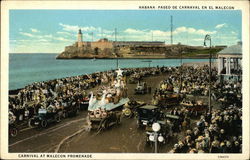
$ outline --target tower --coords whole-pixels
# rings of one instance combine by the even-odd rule
[[[79,29],[78,36],[78,47],[82,47],[82,34],[81,29]]]

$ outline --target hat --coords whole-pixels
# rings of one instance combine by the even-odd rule
[[[203,136],[199,136],[197,140],[200,141],[202,141],[204,137]]]
[[[226,141],[226,146],[229,147],[231,146],[231,142],[230,141]]]
[[[175,144],[174,147],[174,148],[178,148],[179,146],[179,144]]]
[[[239,145],[239,142],[237,141],[233,142],[236,144],[234,145]]]
[[[222,129],[221,128],[220,133],[224,134],[222,133],[225,133],[224,129]]]
[[[225,144],[226,143],[222,142],[220,143],[220,147],[225,146]]]
[[[199,151],[198,149],[198,153],[206,153],[204,151],[200,149]]]

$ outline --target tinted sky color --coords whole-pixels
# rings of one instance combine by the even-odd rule
[[[114,40],[114,29],[117,28],[117,40],[146,41],[165,41],[166,45],[170,43],[170,16],[173,15],[173,39],[174,43],[179,43],[198,46],[203,45],[203,41],[206,34],[210,34],[212,38],[212,45],[232,45],[241,40],[241,29],[242,20],[241,11],[236,10],[230,11],[207,11],[203,10],[197,11],[190,11],[180,10],[176,11],[162,10],[10,10],[10,53],[58,53],[63,51],[65,46],[73,44],[77,38],[77,32],[80,27],[82,29],[84,41],[91,41],[93,32],[93,40],[95,41],[101,38],[107,38],[110,40]]]

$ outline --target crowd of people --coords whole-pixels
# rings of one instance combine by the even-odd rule
[[[13,119],[14,115],[17,122],[22,122],[23,120],[31,118],[34,115],[38,113],[39,108],[45,108],[43,109],[52,108],[58,110],[71,105],[77,103],[87,95],[86,90],[100,84],[104,76],[110,75],[111,71],[107,72],[95,73],[89,75],[85,75],[65,78],[52,80],[43,82],[36,82],[32,84],[27,86],[19,91],[17,95],[13,95],[9,96],[9,119]]]
[[[205,65],[206,66],[198,67],[188,66],[184,66],[177,68],[172,68],[171,70],[171,74],[164,80],[160,82],[160,86],[158,90],[156,88],[154,96],[167,94],[169,92],[173,92],[185,94],[190,95],[197,95],[206,96],[208,95],[209,85],[209,77],[208,75],[209,71],[209,67]],[[216,82],[217,80],[217,73],[215,68],[212,68],[211,75],[211,82],[212,84]]]
[[[174,146],[174,148],[169,152],[176,153],[241,153],[242,151],[242,109],[237,106],[227,107],[225,110],[214,110],[210,113],[205,114],[201,116],[197,123],[195,128],[191,129],[187,129],[184,138],[179,140]]]
[[[209,112],[207,111],[203,113],[198,121],[194,117],[190,116],[185,108],[171,110],[171,114],[180,116],[180,119],[177,123],[176,132],[180,132],[181,130],[185,130],[185,136],[176,143],[170,152],[173,153],[242,153],[242,90],[241,81],[236,81],[229,78],[222,80],[216,77],[216,72],[213,71],[211,85],[213,101],[220,102],[217,107]],[[201,68],[185,67],[181,70],[186,72],[182,78],[182,88],[179,89],[180,93],[184,93],[195,96],[198,90],[199,95],[203,95],[206,96],[208,91],[208,74],[207,65]],[[176,85],[174,81],[178,83],[178,76],[173,75],[173,77],[168,77],[168,79],[162,82],[157,94],[163,94],[170,91],[173,92]],[[190,119],[198,123],[196,123],[194,128],[190,128]]]

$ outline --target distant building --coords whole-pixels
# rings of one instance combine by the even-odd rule
[[[222,50],[218,53],[218,74],[224,76],[241,76],[242,74],[242,42],[239,42],[235,45],[233,45],[226,48]]]
[[[79,29],[77,42],[75,44],[78,48],[87,47],[91,47],[93,49],[97,48],[103,50],[107,48],[107,49],[111,49],[115,47],[113,46],[120,47],[126,47],[126,46],[130,47],[147,46],[164,46],[165,44],[165,42],[161,41],[111,41],[106,38],[104,38],[94,42],[83,41],[81,29]]]
[[[79,29],[78,36],[78,42],[77,40],[78,44],[78,47],[82,47],[83,43],[82,45],[82,34],[81,29]]]

